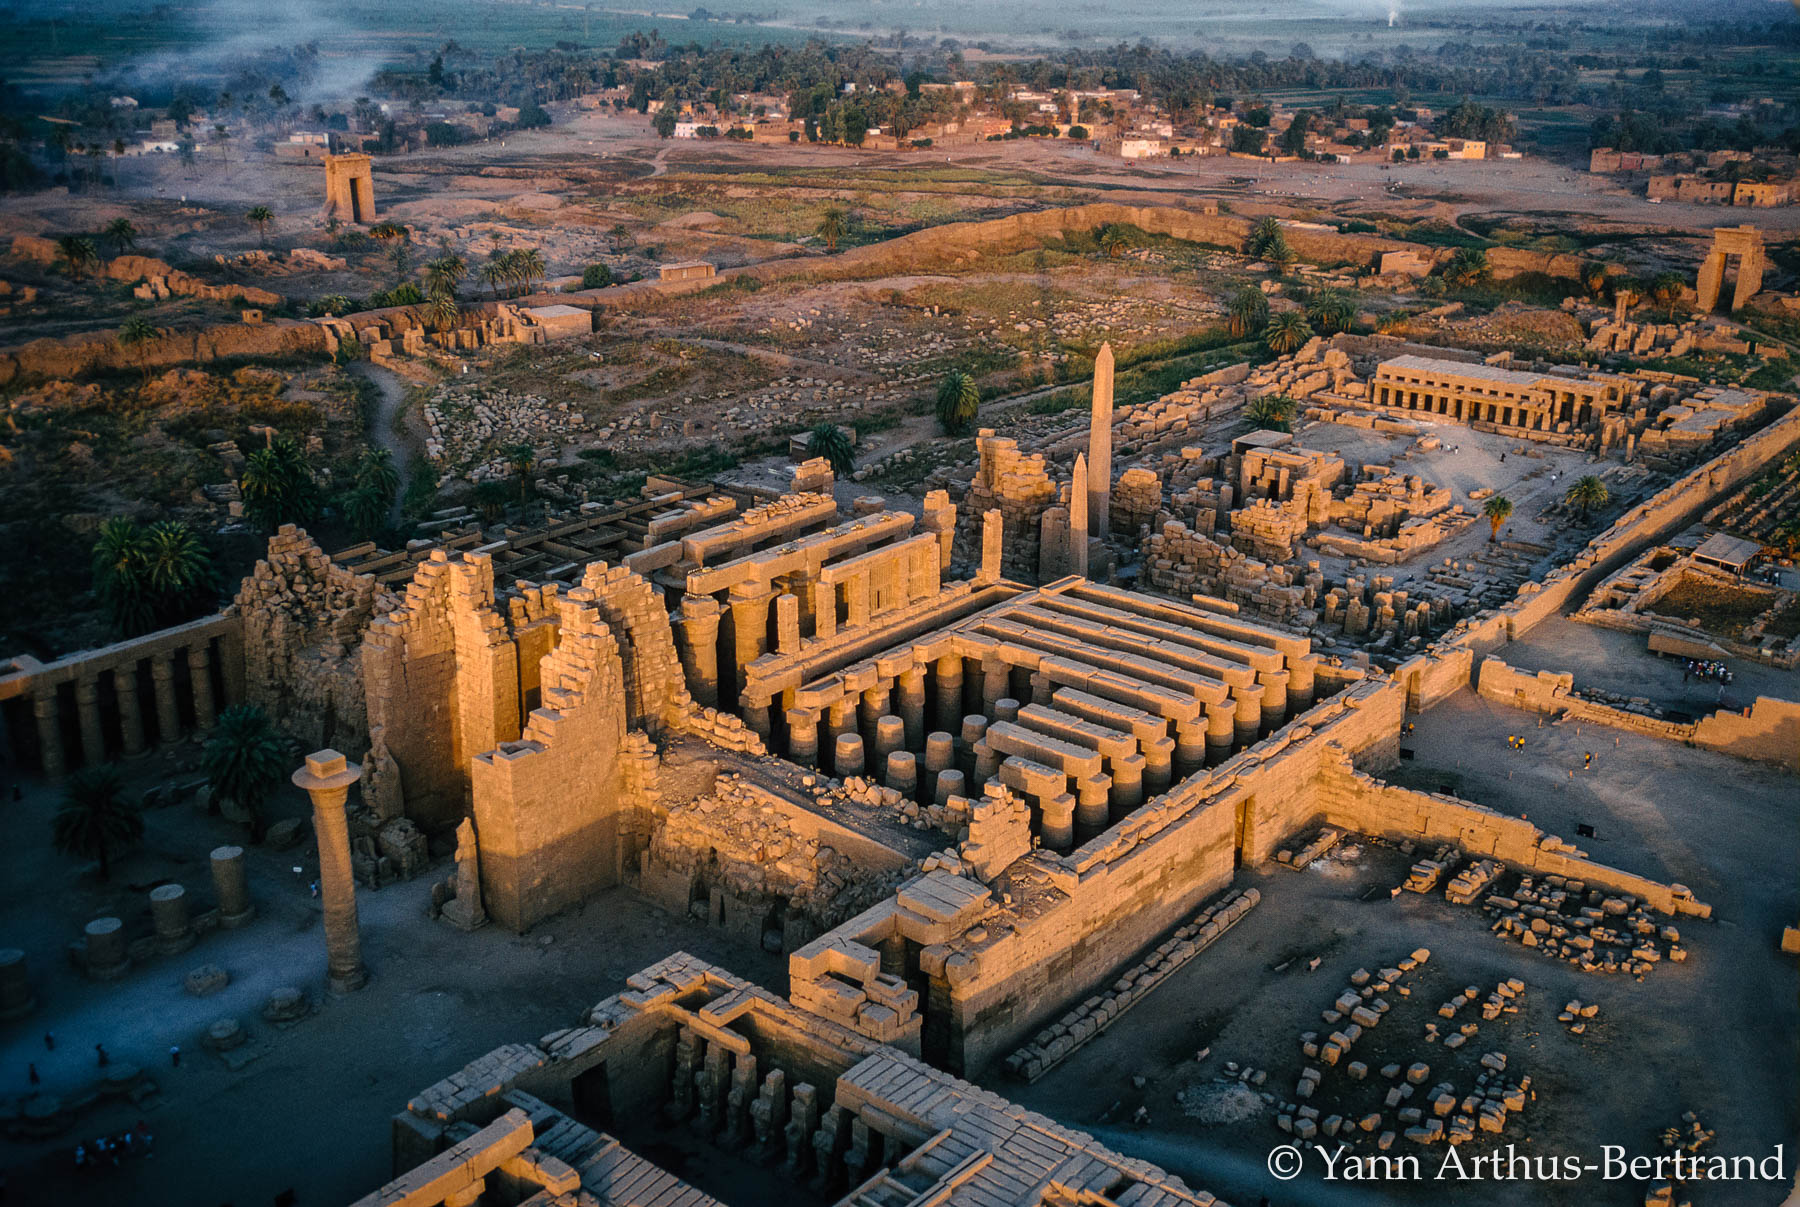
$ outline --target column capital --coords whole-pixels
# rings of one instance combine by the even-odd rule
[[[307,755],[302,767],[293,772],[291,779],[293,783],[316,798],[336,790],[345,790],[360,778],[362,769],[359,764],[351,764],[343,754],[329,748]]]

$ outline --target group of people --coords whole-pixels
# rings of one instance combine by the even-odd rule
[[[1684,672],[1684,684],[1691,677],[1707,680],[1714,680],[1724,685],[1732,683],[1734,677],[1733,673],[1724,662],[1688,659]]]
[[[107,1164],[118,1167],[122,1158],[134,1156],[153,1157],[154,1137],[141,1119],[132,1129],[115,1136],[104,1136],[77,1145],[74,1151],[74,1162],[77,1169],[84,1172]]]

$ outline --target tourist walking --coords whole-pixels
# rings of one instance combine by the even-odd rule
[[[40,1075],[36,1067],[35,1063],[28,1063],[28,1076],[29,1084],[34,1087],[40,1085],[41,1081]]]
[[[172,1067],[179,1068],[181,1063],[181,1050],[179,1045],[172,1045],[169,1051],[171,1059]]]
[[[108,1065],[110,1057],[103,1044],[97,1043],[94,1045],[97,1056],[97,1063],[99,1067],[104,1067]]]

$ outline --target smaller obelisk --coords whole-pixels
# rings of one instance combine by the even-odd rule
[[[1088,478],[1088,533],[1104,541],[1110,533],[1110,505],[1114,370],[1114,356],[1109,343],[1104,342],[1095,359],[1087,468]]]
[[[1089,475],[1085,457],[1078,453],[1074,462],[1069,500],[1069,573],[1084,577],[1088,576],[1090,535],[1088,530],[1089,508]]]

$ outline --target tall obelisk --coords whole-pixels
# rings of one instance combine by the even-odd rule
[[[1104,342],[1095,360],[1087,467],[1088,479],[1088,532],[1098,538],[1105,539],[1110,533],[1110,509],[1114,357],[1110,344]]]

